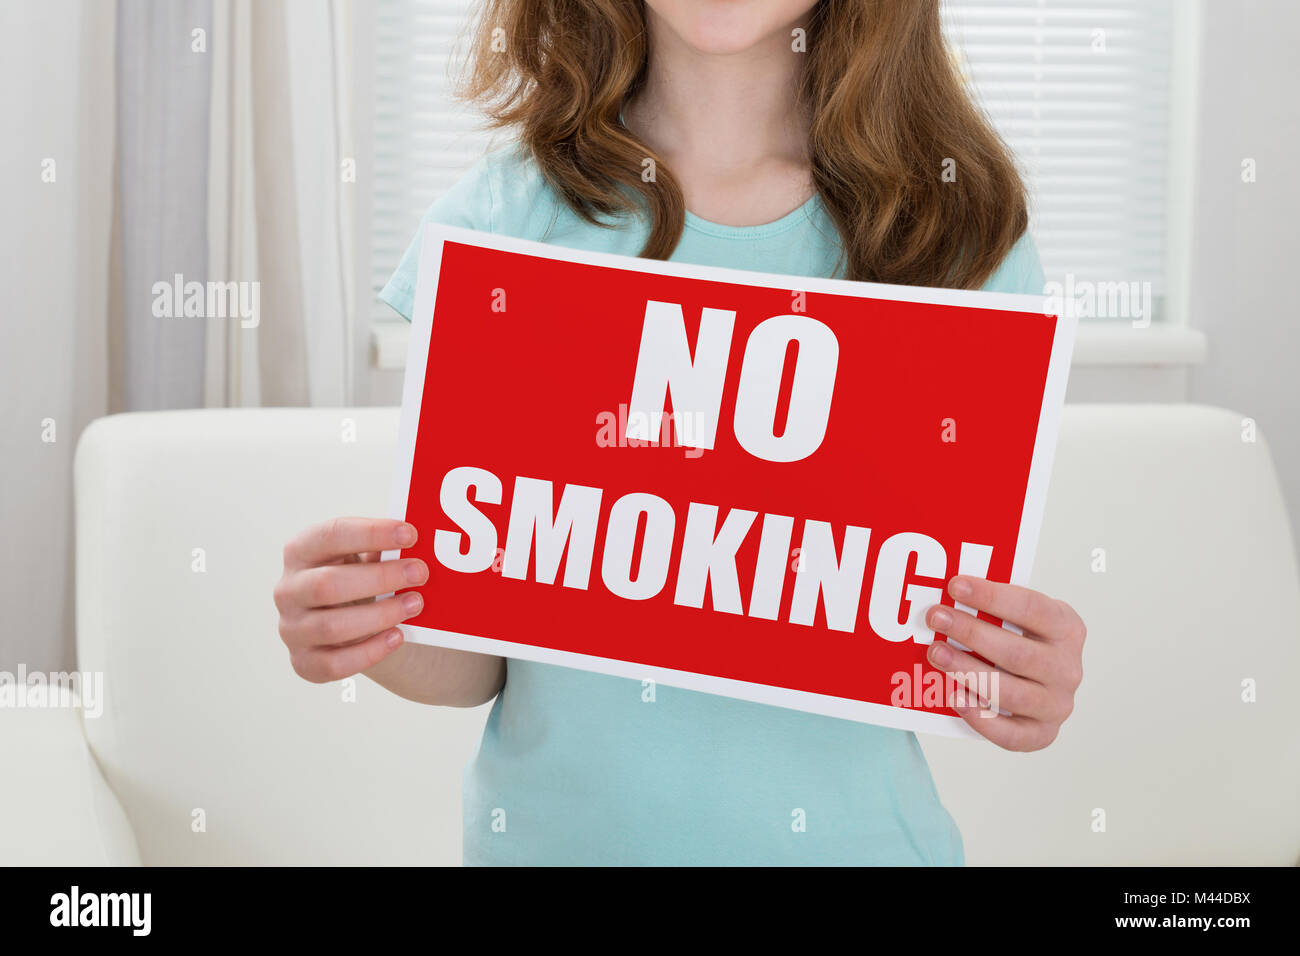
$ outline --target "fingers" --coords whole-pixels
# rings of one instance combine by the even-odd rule
[[[348,563],[307,568],[288,573],[274,591],[277,606],[282,613],[291,613],[295,610],[330,607],[371,598],[404,588],[421,586],[428,581],[429,573],[427,565],[417,558],[373,563]]]
[[[1041,593],[1024,587],[959,574],[949,582],[948,592],[955,600],[1045,638],[1054,639],[1065,630],[1067,606]]]
[[[981,620],[973,615],[946,606],[935,606],[927,614],[927,625],[937,633],[941,633],[979,654],[998,668],[1013,674],[1042,683],[1054,676],[1056,659],[1048,645],[1041,641],[1013,633],[1003,628]]]
[[[305,648],[290,654],[295,672],[301,677],[311,682],[322,683],[340,680],[371,668],[394,652],[403,642],[403,636],[400,630],[391,627],[360,642],[337,648]]]
[[[1052,743],[1059,732],[1059,725],[1040,721],[1020,716],[1010,716],[975,707],[957,707],[957,712],[972,729],[996,745],[1010,751],[1027,752],[1043,749]]]
[[[310,567],[340,560],[355,554],[407,548],[414,544],[417,536],[415,528],[406,522],[394,519],[379,519],[348,517],[341,517],[313,526],[296,537],[285,546],[284,559],[286,569]]]
[[[414,526],[396,519],[338,518],[307,529],[284,548],[285,573],[274,591],[276,604],[281,613],[279,630],[297,674],[310,681],[325,682],[342,679],[373,667],[401,646],[404,637],[396,625],[421,613],[424,599],[412,590],[377,602],[368,599],[403,588],[416,587],[428,582],[429,568],[420,560],[382,561],[382,552],[410,548],[418,538]]]
[[[281,620],[280,631],[282,638],[292,651],[304,649],[336,648],[388,629],[420,613],[423,608],[423,599],[419,593],[411,591],[378,601],[355,605],[309,610],[303,614]]]
[[[970,691],[985,690],[992,706],[955,706],[956,711],[974,731],[1004,749],[1021,752],[1042,749],[1054,741],[1062,724],[1073,711],[1075,693],[1082,678],[1081,653],[1087,631],[1080,617],[1068,604],[1027,588],[961,575],[949,582],[948,591],[957,602],[1024,630],[1023,636],[981,620],[973,613],[940,606],[929,609],[926,620],[931,629],[948,637],[949,641],[934,641],[927,654],[931,663],[947,673],[949,680]],[[989,663],[977,659],[974,654],[982,655]],[[973,651],[967,654],[958,644]]]
[[[1014,715],[1038,720],[1059,722],[1069,715],[1060,712],[1063,706],[1060,699],[1041,684],[998,669],[942,641],[935,641],[926,655],[934,666],[944,671],[954,682],[967,690],[967,700],[972,701],[987,696],[989,703]]]

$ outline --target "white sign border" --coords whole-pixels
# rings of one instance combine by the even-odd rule
[[[1050,314],[1045,296],[891,285],[769,273],[640,258],[565,247],[435,223],[424,227],[406,364],[390,516],[405,521],[443,247],[449,241],[551,259],[695,279],[855,297]],[[562,666],[631,679],[650,680],[671,686],[892,728],[967,738],[979,738],[962,718],[856,700],[435,629],[401,623],[406,641]],[[1028,585],[1042,520],[1077,325],[1073,315],[1061,315],[1057,318],[1010,581],[1014,584]],[[383,553],[384,561],[400,556],[394,549]]]

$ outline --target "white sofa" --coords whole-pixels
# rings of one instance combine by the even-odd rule
[[[459,861],[459,785],[486,712],[427,708],[401,701],[361,678],[349,703],[344,685],[309,685],[294,676],[278,638],[271,595],[285,539],[307,523],[338,513],[385,514],[397,421],[394,409],[205,411],[123,415],[99,420],[82,437],[76,464],[78,668],[105,674],[104,713],[84,720],[76,710],[0,710],[0,766],[24,768],[0,786],[0,862],[195,864],[455,863]],[[1070,406],[1065,417],[1033,583],[1074,603],[1089,624],[1084,683],[1075,714],[1052,749],[1037,754],[1008,754],[982,742],[922,737],[941,796],[961,825],[972,864],[1294,864],[1300,854],[1300,587],[1291,533],[1266,444],[1243,442],[1240,415],[1200,406]],[[1257,702],[1242,702],[1242,681],[1256,681]],[[1106,571],[1093,571],[1095,548],[1105,548]]]

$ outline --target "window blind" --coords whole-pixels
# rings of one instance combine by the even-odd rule
[[[1166,173],[1169,147],[1169,79],[1172,51],[1172,0],[945,0],[944,26],[975,96],[1015,152],[1031,189],[1031,224],[1049,280],[1103,283],[1148,281],[1157,303],[1164,293]],[[489,141],[475,113],[454,102],[450,94],[452,56],[464,38],[472,0],[378,0],[376,23],[375,177],[371,283],[376,293],[386,282],[426,210],[485,149]],[[376,302],[376,317],[392,318],[388,307]]]
[[[976,96],[1019,159],[1031,193],[1031,226],[1048,280],[1099,283],[1148,283],[1155,299],[1164,295],[1166,192],[1170,127],[1169,94],[1173,28],[1173,0],[946,0],[945,27]]]
[[[376,295],[393,272],[429,206],[440,197],[484,151],[490,141],[478,114],[452,98],[452,59],[466,40],[472,0],[378,0],[375,25],[374,204],[372,233],[371,284]],[[375,299],[375,318],[394,319],[393,311]]]

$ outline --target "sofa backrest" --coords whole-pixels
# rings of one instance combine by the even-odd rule
[[[473,751],[487,711],[428,708],[397,698],[363,677],[353,681],[354,703],[343,684],[312,685],[295,676],[279,638],[271,590],[280,573],[283,544],[299,529],[332,515],[386,515],[397,420],[395,410],[225,410],[129,414],[100,419],[82,437],[76,464],[77,528],[77,644],[80,669],[104,672],[104,713],[85,725],[92,750],[132,822],[146,864],[227,864],[460,863],[460,770]]]
[[[1088,625],[1082,684],[1074,713],[1051,748],[1024,755],[932,736],[922,739],[941,795],[961,826],[972,863],[1106,865],[1297,864],[1300,851],[1300,696],[1288,685],[1300,662],[1300,588],[1290,524],[1266,443],[1243,440],[1243,417],[1224,410],[1185,405],[1084,405],[1067,407],[1033,577],[1033,586],[1073,603]]]
[[[486,711],[422,707],[393,697],[363,677],[350,684],[310,685],[295,677],[278,638],[271,594],[286,539],[309,523],[338,514],[386,515],[397,427],[396,409],[302,409],[143,413],[102,418],[85,432],[76,458],[78,667],[105,673],[104,713],[85,725],[90,747],[133,824],[143,861],[153,864],[298,863],[458,863],[460,772],[476,746]],[[1286,516],[1266,445],[1242,441],[1239,415],[1191,406],[1077,406],[1066,410],[1034,583],[1074,603],[1090,626],[1077,712],[1052,749],[1032,755],[1006,753],[982,742],[923,737],[942,797],[962,827],[970,863],[1293,863],[1300,848],[1299,696],[1288,683],[1300,660],[1300,588]],[[1246,680],[1258,682],[1255,703],[1241,701]],[[1096,571],[1097,549],[1104,549],[1105,571]]]

